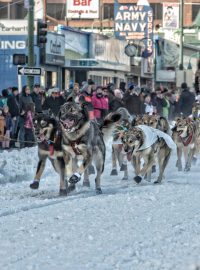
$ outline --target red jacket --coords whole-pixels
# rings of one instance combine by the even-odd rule
[[[94,109],[94,115],[96,119],[99,119],[103,117],[103,112],[104,114],[107,110],[108,112],[108,99],[104,97],[99,98],[95,95],[97,94],[95,92],[92,97],[92,102]]]

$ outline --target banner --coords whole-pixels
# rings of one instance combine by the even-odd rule
[[[163,28],[168,29],[175,29],[179,28],[179,4],[177,3],[163,3]]]
[[[66,18],[69,19],[98,19],[99,17],[99,0],[67,0],[66,3]]]
[[[35,0],[34,3],[34,15],[35,19],[43,19],[44,15],[44,5],[43,0]]]
[[[153,12],[151,6],[144,6],[132,4],[121,4],[115,1],[114,8],[115,34],[116,38],[120,39],[124,39],[129,41],[133,41],[138,40],[138,46],[144,44],[144,51],[148,54],[146,55],[151,55],[153,51]]]

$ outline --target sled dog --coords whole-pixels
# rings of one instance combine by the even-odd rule
[[[48,114],[41,113],[35,116],[34,120],[35,136],[37,137],[38,145],[38,155],[39,159],[37,167],[37,170],[35,175],[34,180],[30,185],[30,189],[38,189],[39,187],[40,179],[44,170],[47,158],[50,160],[55,170],[60,176],[60,195],[67,195],[67,190],[65,180],[65,166],[63,157],[63,153],[61,144],[62,140],[61,130],[59,128],[58,123],[55,118]]]
[[[177,163],[178,171],[182,171],[182,155],[184,152],[185,158],[185,166],[184,170],[188,172],[191,168],[192,159],[193,159],[195,153],[199,153],[200,147],[200,124],[198,120],[193,120],[190,118],[176,118],[175,126],[172,130],[172,137],[175,142],[177,146]]]
[[[117,161],[120,167],[120,171],[124,171],[124,176],[121,180],[128,180],[128,174],[127,159],[127,155],[123,150],[123,145],[121,141],[121,137],[126,130],[128,130],[129,127],[131,123],[132,118],[128,111],[124,108],[122,107],[118,109],[117,108],[116,113],[120,113],[121,117],[119,121],[115,123],[115,127],[113,136],[112,153],[112,169],[110,175],[113,176],[118,175],[117,166]]]
[[[173,141],[170,136],[159,130],[143,125],[139,125],[131,128],[126,132],[122,138],[123,145],[125,151],[131,153],[132,157],[132,163],[135,170],[135,176],[134,178],[135,182],[140,183],[143,177],[147,174],[147,179],[150,180],[151,174],[152,166],[155,162],[156,157],[159,165],[159,175],[157,179],[154,183],[160,183],[162,180],[164,171],[168,163],[171,153],[171,149],[177,147]],[[143,158],[144,162],[143,168],[141,168],[141,162]]]
[[[75,185],[81,179],[81,175],[85,172],[89,164],[94,161],[97,173],[95,181],[96,190],[96,194],[102,194],[101,185],[101,174],[103,173],[105,160],[105,145],[103,137],[107,135],[109,136],[109,133],[113,131],[114,122],[118,121],[120,118],[120,114],[111,114],[105,118],[102,128],[100,128],[96,121],[89,121],[89,115],[87,109],[87,104],[83,102],[82,104],[76,104],[71,96],[65,104],[61,106],[59,117],[61,125],[62,133],[63,140],[62,145],[64,155],[66,174],[70,184]],[[74,171],[72,165],[74,159],[76,162],[76,170]],[[81,165],[78,165],[80,161]]]

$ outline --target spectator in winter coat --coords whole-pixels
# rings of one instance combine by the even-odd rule
[[[182,91],[180,96],[179,103],[180,113],[182,113],[184,117],[187,117],[192,114],[192,107],[195,101],[195,95],[191,92],[190,92],[186,83],[182,83],[181,87]]]
[[[156,94],[152,100],[153,105],[156,109],[156,113],[161,116],[163,116],[163,107],[166,107],[167,105],[167,104],[166,100],[165,100],[161,90],[162,89],[158,88],[156,90]]]
[[[126,91],[126,83],[124,82],[120,82],[119,88],[124,94]]]
[[[34,135],[34,130],[33,119],[34,115],[35,107],[34,103],[29,103],[28,105],[27,103],[25,114],[24,126],[25,130],[25,147],[32,147],[35,140]]]
[[[0,141],[1,143],[4,139],[5,124],[5,119],[3,115],[3,110],[4,109],[0,108]]]
[[[24,143],[25,137],[24,120],[26,108],[27,104],[32,103],[33,103],[32,99],[30,95],[30,88],[26,85],[22,87],[22,92],[19,98],[20,113],[19,122],[19,136],[20,148],[22,148],[26,145]]]
[[[18,88],[17,87],[13,87],[12,90],[12,95],[8,98],[7,105],[8,105],[10,114],[12,119],[13,127],[11,137],[12,139],[16,140],[18,135],[19,116],[20,114],[19,96]],[[11,144],[13,148],[15,145],[14,141],[11,141]]]
[[[142,102],[140,97],[140,93],[141,91],[139,87],[137,87],[131,86],[127,92],[125,94],[123,99],[124,101],[125,107],[129,112],[132,115],[138,115],[142,114]]]
[[[79,103],[81,104],[85,104],[87,108],[89,115],[90,120],[94,120],[95,119],[94,112],[94,108],[92,102],[92,89],[91,85],[89,85],[86,83],[85,83],[81,90],[81,93],[79,97]]]
[[[124,107],[123,96],[123,95],[120,89],[115,89],[114,92],[114,97],[110,103],[109,102],[109,106],[110,112],[113,112],[117,110],[118,108],[123,107]]]
[[[147,114],[152,115],[154,113],[154,109],[153,105],[151,101],[151,94],[149,94],[151,93],[147,94],[144,96],[144,100],[143,105],[142,114]]]
[[[9,93],[7,89],[3,89],[2,92],[2,96],[0,100],[0,106],[2,109],[4,105],[7,105],[7,101],[9,96]]]
[[[92,100],[92,104],[94,108],[94,115],[97,122],[102,123],[102,122],[108,111],[108,101],[103,95],[103,91],[101,86],[97,87],[97,88],[95,93],[93,93]]]
[[[41,89],[40,88],[40,84],[35,84],[34,87],[33,92],[31,94],[32,99],[35,105],[35,112],[37,113],[41,113],[42,111],[42,101],[40,93]]]
[[[52,113],[56,116],[58,115],[60,108],[65,102],[65,100],[63,96],[61,96],[60,91],[58,88],[52,88],[48,90],[50,91],[49,92],[50,96],[46,98],[42,107],[43,110],[51,110]]]
[[[9,149],[10,147],[10,137],[12,130],[12,120],[10,115],[8,106],[6,105],[4,105],[3,110],[3,114],[5,123],[4,138],[2,141],[2,148],[5,149]]]
[[[74,99],[76,103],[79,103],[80,90],[79,85],[78,83],[74,83],[73,92]]]

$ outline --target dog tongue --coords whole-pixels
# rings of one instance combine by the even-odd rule
[[[65,127],[69,128],[73,126],[74,122],[74,120],[70,120],[68,119],[64,121],[64,123]]]

